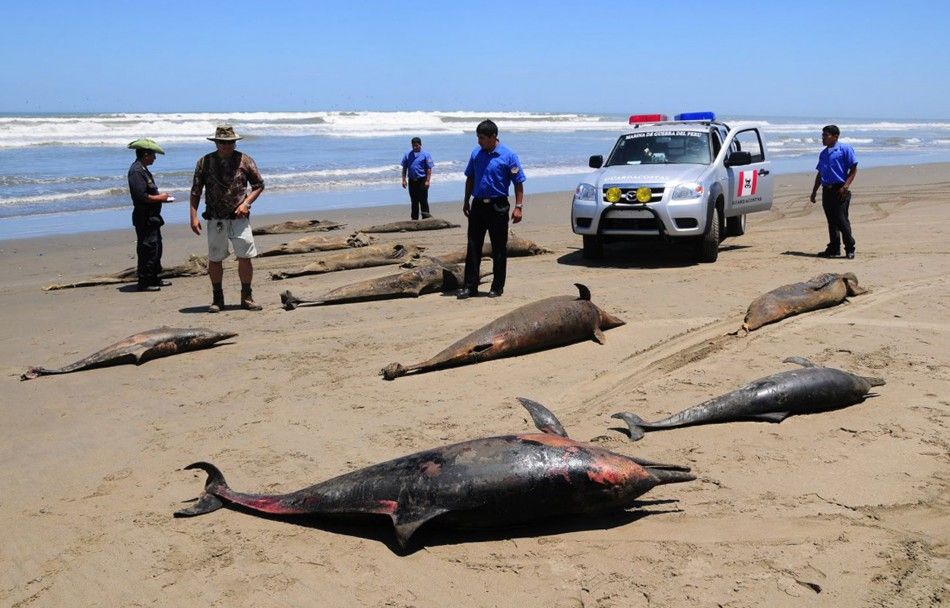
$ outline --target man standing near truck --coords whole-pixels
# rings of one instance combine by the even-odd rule
[[[820,153],[814,185],[810,198],[811,203],[815,203],[818,187],[822,186],[822,202],[829,230],[829,242],[825,250],[817,254],[818,257],[827,258],[841,256],[840,246],[843,241],[847,259],[855,259],[855,241],[852,234],[848,213],[851,199],[850,187],[857,173],[857,162],[854,150],[850,145],[839,143],[840,129],[835,125],[828,125],[822,129],[822,142],[825,147]]]

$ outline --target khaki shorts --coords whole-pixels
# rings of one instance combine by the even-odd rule
[[[229,254],[229,242],[237,258],[252,258],[258,256],[249,220],[247,217],[232,219],[208,219],[207,224],[208,254],[209,261],[220,262],[226,259]]]

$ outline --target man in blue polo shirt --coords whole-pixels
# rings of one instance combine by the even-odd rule
[[[468,219],[468,237],[464,284],[458,295],[459,300],[478,295],[479,271],[486,230],[492,246],[493,276],[489,297],[497,297],[503,294],[506,277],[509,200],[508,193],[510,184],[514,181],[515,205],[511,217],[513,224],[522,220],[524,195],[523,184],[526,178],[518,156],[498,141],[498,127],[490,120],[485,120],[478,125],[476,130],[478,145],[473,151],[465,171],[466,178],[463,213]]]
[[[854,150],[850,145],[839,143],[840,129],[835,125],[828,125],[822,129],[822,143],[826,148],[820,153],[814,185],[810,198],[812,203],[816,203],[816,195],[819,185],[822,187],[822,201],[829,231],[829,242],[825,250],[816,255],[825,258],[840,256],[840,245],[842,240],[847,259],[855,259],[855,242],[852,234],[848,213],[851,196],[850,187],[857,173],[857,162]]]
[[[428,202],[428,189],[430,184],[432,171],[434,164],[430,154],[422,150],[422,143],[420,137],[413,137],[411,141],[411,150],[406,153],[401,161],[402,171],[402,187],[407,189],[407,176],[408,178],[408,187],[411,203],[411,220],[419,219],[420,209],[422,219],[431,217]]]

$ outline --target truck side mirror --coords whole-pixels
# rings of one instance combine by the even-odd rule
[[[594,155],[589,157],[589,167],[594,169],[598,169],[602,167],[604,163],[603,155]]]
[[[724,163],[726,167],[749,165],[752,161],[750,153],[745,151],[732,151],[727,157]]]

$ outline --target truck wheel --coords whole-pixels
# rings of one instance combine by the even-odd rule
[[[727,218],[726,223],[726,235],[730,237],[735,237],[742,236],[746,230],[746,219],[747,217],[744,213],[743,215]]]
[[[601,237],[594,235],[583,235],[583,257],[586,259],[601,259],[603,256],[603,241]]]
[[[720,241],[721,213],[717,205],[714,211],[708,231],[699,239],[697,246],[697,257],[700,262],[707,263],[712,263],[717,260]]]

